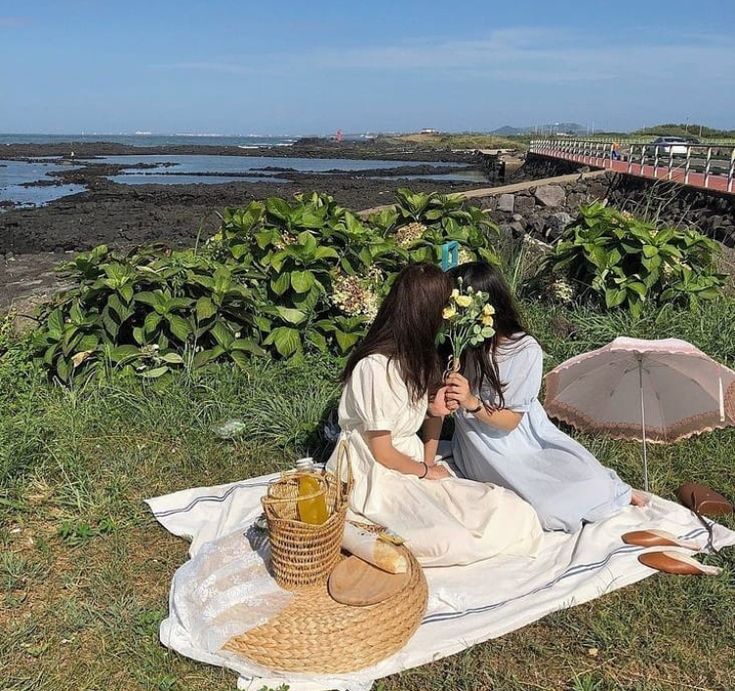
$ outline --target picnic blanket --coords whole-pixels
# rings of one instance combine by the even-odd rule
[[[546,532],[540,553],[534,560],[502,556],[467,566],[424,569],[429,587],[428,609],[419,629],[404,650],[372,667],[342,677],[303,675],[270,671],[216,647],[236,632],[225,626],[205,640],[199,622],[191,616],[192,580],[205,577],[210,560],[218,560],[218,574],[223,569],[235,579],[236,573],[252,573],[263,596],[261,601],[247,583],[240,583],[228,594],[239,602],[240,613],[256,618],[266,616],[263,611],[251,611],[248,606],[255,601],[267,603],[261,608],[285,606],[277,589],[262,579],[262,564],[253,561],[247,536],[262,510],[260,500],[268,484],[279,476],[275,474],[218,486],[187,489],[147,501],[156,519],[172,534],[191,540],[190,560],[177,571],[172,582],[168,617],[160,626],[161,643],[185,656],[239,672],[238,688],[254,690],[288,684],[292,691],[315,691],[319,689],[344,689],[366,691],[376,679],[448,656],[481,642],[504,635],[559,610],[578,605],[657,573],[639,563],[637,557],[645,549],[623,544],[620,536],[631,530],[660,528],[706,548],[707,532],[692,511],[653,495],[645,508],[627,507],[610,519],[586,526],[576,534]],[[716,548],[735,544],[735,532],[714,523],[713,542]],[[401,526],[389,526],[399,532]],[[210,619],[205,626],[212,629]]]

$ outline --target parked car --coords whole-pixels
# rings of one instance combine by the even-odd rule
[[[677,155],[686,155],[688,147],[693,143],[686,138],[675,136],[664,136],[656,138],[652,143],[653,146],[660,146],[659,150],[661,153]]]

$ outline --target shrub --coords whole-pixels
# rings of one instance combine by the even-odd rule
[[[717,298],[725,276],[716,272],[715,261],[719,249],[716,242],[691,229],[664,228],[659,230],[652,224],[598,203],[581,207],[578,219],[566,229],[542,268],[570,279],[580,297],[590,293],[601,299],[608,308],[625,307],[635,316],[639,316],[645,303],[687,303],[695,307],[699,300]]]
[[[104,245],[79,255],[63,269],[73,286],[42,311],[40,328],[32,335],[36,353],[52,375],[62,382],[103,374],[113,367],[153,380],[181,367],[197,368],[226,359],[245,369],[252,354],[299,358],[308,350],[345,355],[363,334],[396,273],[409,261],[439,261],[442,243],[457,240],[466,259],[480,258],[497,262],[490,233],[495,228],[478,207],[463,207],[457,195],[416,194],[400,189],[395,207],[364,221],[326,195],[297,196],[292,203],[278,197],[223,211],[221,230],[200,249],[171,251],[159,245],[125,254],[111,251]]]

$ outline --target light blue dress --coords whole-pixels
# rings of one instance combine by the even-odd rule
[[[594,522],[610,516],[631,502],[631,487],[622,481],[614,471],[603,466],[587,449],[557,428],[550,420],[538,399],[543,373],[543,352],[537,341],[528,335],[520,340],[499,347],[496,354],[501,382],[505,384],[504,396],[506,409],[523,413],[523,419],[513,431],[505,432],[481,422],[469,413],[459,412],[455,417],[455,431],[452,443],[454,461],[461,477],[495,484],[511,489],[534,507],[545,530],[579,531],[583,522]],[[498,400],[486,382],[482,392],[483,399],[490,402]]]

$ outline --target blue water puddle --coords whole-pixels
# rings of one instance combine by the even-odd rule
[[[334,170],[342,172],[365,171],[386,168],[432,165],[463,168],[468,166],[462,163],[444,163],[380,160],[363,160],[289,157],[227,156],[195,155],[123,155],[102,157],[90,160],[89,163],[102,163],[123,165],[148,164],[159,164],[144,170],[134,168],[123,170],[123,174],[135,174],[165,172],[188,173],[217,173],[221,174],[234,173],[263,172],[264,168],[273,167],[307,173],[323,173]]]
[[[465,163],[443,163],[416,161],[368,160],[247,156],[191,155],[161,155],[144,154],[109,156],[87,159],[77,159],[73,165],[57,157],[41,157],[28,161],[0,160],[0,201],[8,201],[27,207],[43,205],[65,196],[86,191],[86,186],[76,184],[22,186],[23,184],[55,179],[48,174],[56,171],[74,169],[84,165],[109,164],[131,166],[107,178],[116,183],[131,185],[158,184],[168,185],[217,184],[236,182],[289,184],[288,171],[272,171],[267,168],[287,169],[310,174],[326,174],[332,171],[344,172],[365,171],[399,167],[409,168],[427,165],[443,166],[457,169],[456,173],[401,175],[403,179],[467,182],[484,182],[485,178],[480,171],[472,169]],[[373,179],[396,180],[396,176],[375,175]],[[148,164],[147,168],[134,168],[138,164]]]
[[[65,196],[85,191],[86,186],[75,184],[46,185],[36,186],[24,186],[24,183],[30,183],[55,179],[48,174],[57,171],[79,168],[75,165],[58,163],[58,159],[44,157],[30,161],[0,160],[0,201],[9,201],[21,206],[40,206]]]

